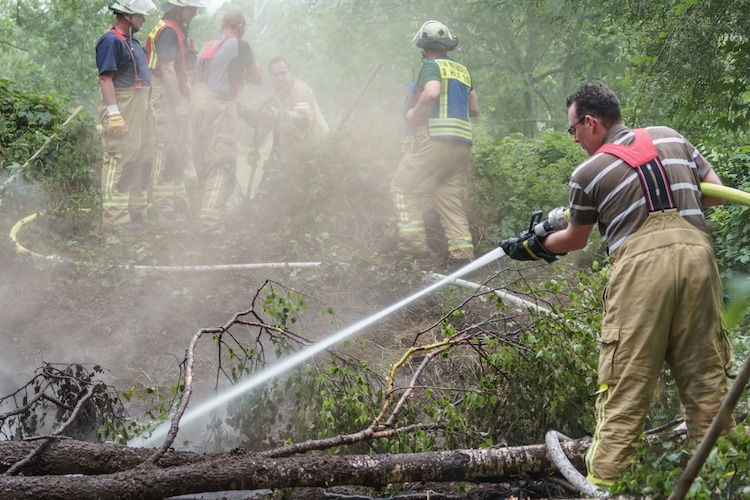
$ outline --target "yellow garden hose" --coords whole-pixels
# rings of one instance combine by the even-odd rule
[[[703,182],[700,185],[703,195],[713,197],[720,198],[732,202],[738,203],[743,205],[750,206],[750,193],[737,189],[726,186]]]
[[[45,256],[34,252],[24,247],[18,240],[18,233],[22,227],[44,213],[42,212],[38,212],[25,217],[18,221],[11,230],[9,235],[15,246],[17,253],[24,255],[29,255],[35,257],[54,260],[58,260],[60,256],[53,255]]]

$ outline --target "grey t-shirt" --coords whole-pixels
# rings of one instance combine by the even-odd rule
[[[221,95],[233,97],[238,94],[247,80],[250,69],[255,62],[255,58],[252,48],[246,41],[226,35],[208,42],[201,50],[198,55],[194,76],[194,83],[205,83],[209,89]]]

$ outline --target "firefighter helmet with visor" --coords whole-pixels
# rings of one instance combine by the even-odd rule
[[[449,30],[445,25],[438,21],[431,20],[424,23],[418,31],[412,40],[419,47],[425,49],[452,51],[458,44],[458,38],[452,36]]]
[[[156,9],[156,5],[150,0],[110,0],[108,4],[108,8],[115,13],[128,14],[134,14],[147,16],[153,13]]]

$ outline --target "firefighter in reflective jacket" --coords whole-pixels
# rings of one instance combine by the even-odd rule
[[[184,179],[188,160],[188,142],[189,138],[188,109],[190,94],[189,82],[197,54],[192,41],[188,36],[189,24],[202,6],[201,0],[169,0],[161,6],[164,13],[162,19],[154,26],[146,42],[148,63],[153,75],[151,102],[154,114],[154,139],[153,162],[149,185],[149,191],[151,207],[150,214],[157,216],[187,215],[188,205]]]
[[[437,21],[427,21],[414,38],[425,60],[416,83],[413,102],[408,104],[406,120],[414,128],[414,138],[399,164],[393,178],[390,188],[396,212],[399,238],[398,249],[387,256],[396,260],[421,260],[429,257],[423,213],[423,201],[429,198],[439,215],[448,243],[448,255],[447,272],[465,266],[474,258],[472,238],[463,205],[466,196],[472,144],[472,130],[470,117],[478,114],[477,100],[467,68],[446,54],[457,46],[459,40],[452,36],[446,26]]]

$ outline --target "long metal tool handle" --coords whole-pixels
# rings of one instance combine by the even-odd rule
[[[38,156],[51,141],[56,137],[57,133],[55,133],[48,137],[45,141],[41,147],[19,168],[18,172],[23,172],[33,160],[35,160]],[[64,127],[73,120],[82,109],[84,107],[81,105],[76,108],[67,119],[63,122],[61,126]]]
[[[345,123],[348,119],[357,105],[366,90],[382,66],[382,62],[378,62],[373,70],[367,80],[359,91],[353,103],[341,121],[337,126],[336,131],[340,131]]]

